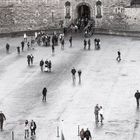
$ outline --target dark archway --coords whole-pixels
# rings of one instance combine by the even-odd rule
[[[86,5],[83,4],[83,5],[78,6],[77,9],[78,18],[86,18],[90,19],[91,18],[91,14],[90,7]]]

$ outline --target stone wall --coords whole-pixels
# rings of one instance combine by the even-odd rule
[[[96,4],[97,0],[69,0],[70,4],[71,2],[70,9],[70,15],[71,15],[70,19],[66,20],[65,18],[66,10],[65,4],[67,0],[25,0],[21,3],[21,2],[6,3],[0,6],[0,31],[1,33],[6,32],[13,32],[27,30],[33,30],[53,28],[60,28],[60,23],[69,24],[77,18],[77,13],[76,9],[79,4],[84,3],[85,3],[90,7],[91,11],[91,16],[95,21],[95,27],[99,29],[109,30],[126,31],[140,31],[140,7],[132,7],[130,6],[131,0],[102,0],[102,5],[101,9],[102,17],[100,18],[96,18],[97,10]]]

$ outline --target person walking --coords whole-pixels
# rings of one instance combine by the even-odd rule
[[[100,121],[103,126],[103,121],[104,119],[103,114],[103,110],[102,106],[100,106],[99,111]]]
[[[49,72],[51,72],[52,64],[50,59],[48,62],[48,68]]]
[[[40,62],[40,67],[42,72],[43,72],[43,68],[44,64],[43,58]]]
[[[134,96],[135,96],[136,100],[137,108],[139,108],[139,106],[140,94],[139,90],[137,90]]]
[[[33,65],[34,56],[31,54],[30,56],[31,64]]]
[[[54,43],[52,43],[52,54],[54,54],[55,50]]]
[[[45,86],[42,91],[42,95],[43,95],[42,101],[45,101],[46,102],[47,88]]]
[[[69,39],[70,45],[71,48],[72,46],[72,37],[71,35]]]
[[[20,47],[18,45],[17,49],[17,53],[20,54]]]
[[[87,129],[84,134],[84,135],[86,139],[87,140],[89,140],[91,138],[91,134],[89,130],[88,131],[88,127]]]
[[[31,64],[31,57],[28,53],[27,57],[27,61],[29,67]]]
[[[9,53],[10,46],[7,42],[6,47],[6,53]]]
[[[0,128],[2,132],[3,130],[3,124],[6,119],[6,118],[2,111],[0,111]]]
[[[85,38],[84,40],[84,51],[86,48],[87,44],[87,40]]]
[[[64,50],[64,43],[65,45],[64,37],[61,42],[61,49]]]
[[[88,50],[90,50],[91,42],[89,38],[88,41]]]
[[[80,85],[81,83],[81,76],[82,72],[83,71],[79,70],[78,71],[79,83]]]
[[[73,67],[71,71],[72,74],[73,84],[75,84],[76,76],[75,78],[76,71],[77,70]]]
[[[118,55],[116,59],[119,63],[121,60],[121,52],[119,51],[117,51],[117,55]]]
[[[24,52],[24,48],[25,44],[23,40],[21,43],[22,52],[23,50]]]
[[[80,132],[80,136],[81,140],[84,140],[85,136],[85,132],[83,128],[82,128]]]
[[[24,138],[27,139],[25,138],[29,138],[29,123],[27,119],[25,122],[25,126],[24,131],[25,129],[25,134]]]
[[[28,42],[27,44],[27,48],[29,51],[30,47],[30,42]]]
[[[27,42],[27,36],[25,32],[24,35],[24,42]]]
[[[100,109],[98,105],[99,104],[97,104],[94,109],[95,118],[95,122],[98,123],[99,121],[99,109]]]
[[[35,135],[36,135],[36,131],[35,133],[37,127],[35,121],[32,120],[30,126],[31,133],[31,137]]]

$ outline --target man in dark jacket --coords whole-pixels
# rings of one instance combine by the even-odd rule
[[[44,63],[43,58],[40,62],[40,67],[42,72],[43,71],[43,67]]]
[[[137,90],[134,96],[135,96],[137,105],[138,109],[139,107],[140,94],[139,90]]]
[[[70,45],[71,48],[72,46],[72,37],[71,35],[69,39]]]
[[[31,133],[31,137],[35,135],[36,135],[35,131],[37,127],[36,128],[36,124],[32,119],[30,126]]]
[[[21,43],[22,52],[23,50],[24,52],[24,46],[25,44],[23,40]]]
[[[91,138],[91,134],[89,130],[88,131],[88,127],[87,129],[84,134],[84,135],[86,139],[86,140],[90,140],[88,139]]]
[[[7,42],[6,47],[6,52],[9,53],[10,46]]]
[[[76,79],[75,75],[76,73],[76,69],[73,67],[71,71],[72,75],[73,83],[75,83],[75,79]]]
[[[6,121],[6,118],[4,114],[3,115],[2,111],[0,111],[0,128],[2,132],[3,128],[3,123],[5,119]]]
[[[47,89],[48,88],[44,87],[42,93],[43,96],[42,101],[46,101]]]

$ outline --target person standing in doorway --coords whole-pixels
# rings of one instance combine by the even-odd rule
[[[0,128],[2,132],[3,130],[3,123],[6,119],[6,118],[2,111],[0,111]]]
[[[45,101],[46,102],[47,88],[45,87],[44,87],[42,93],[43,96],[42,101]]]
[[[139,108],[139,106],[140,94],[139,90],[137,90],[134,96],[135,96],[136,100],[137,108]]]

